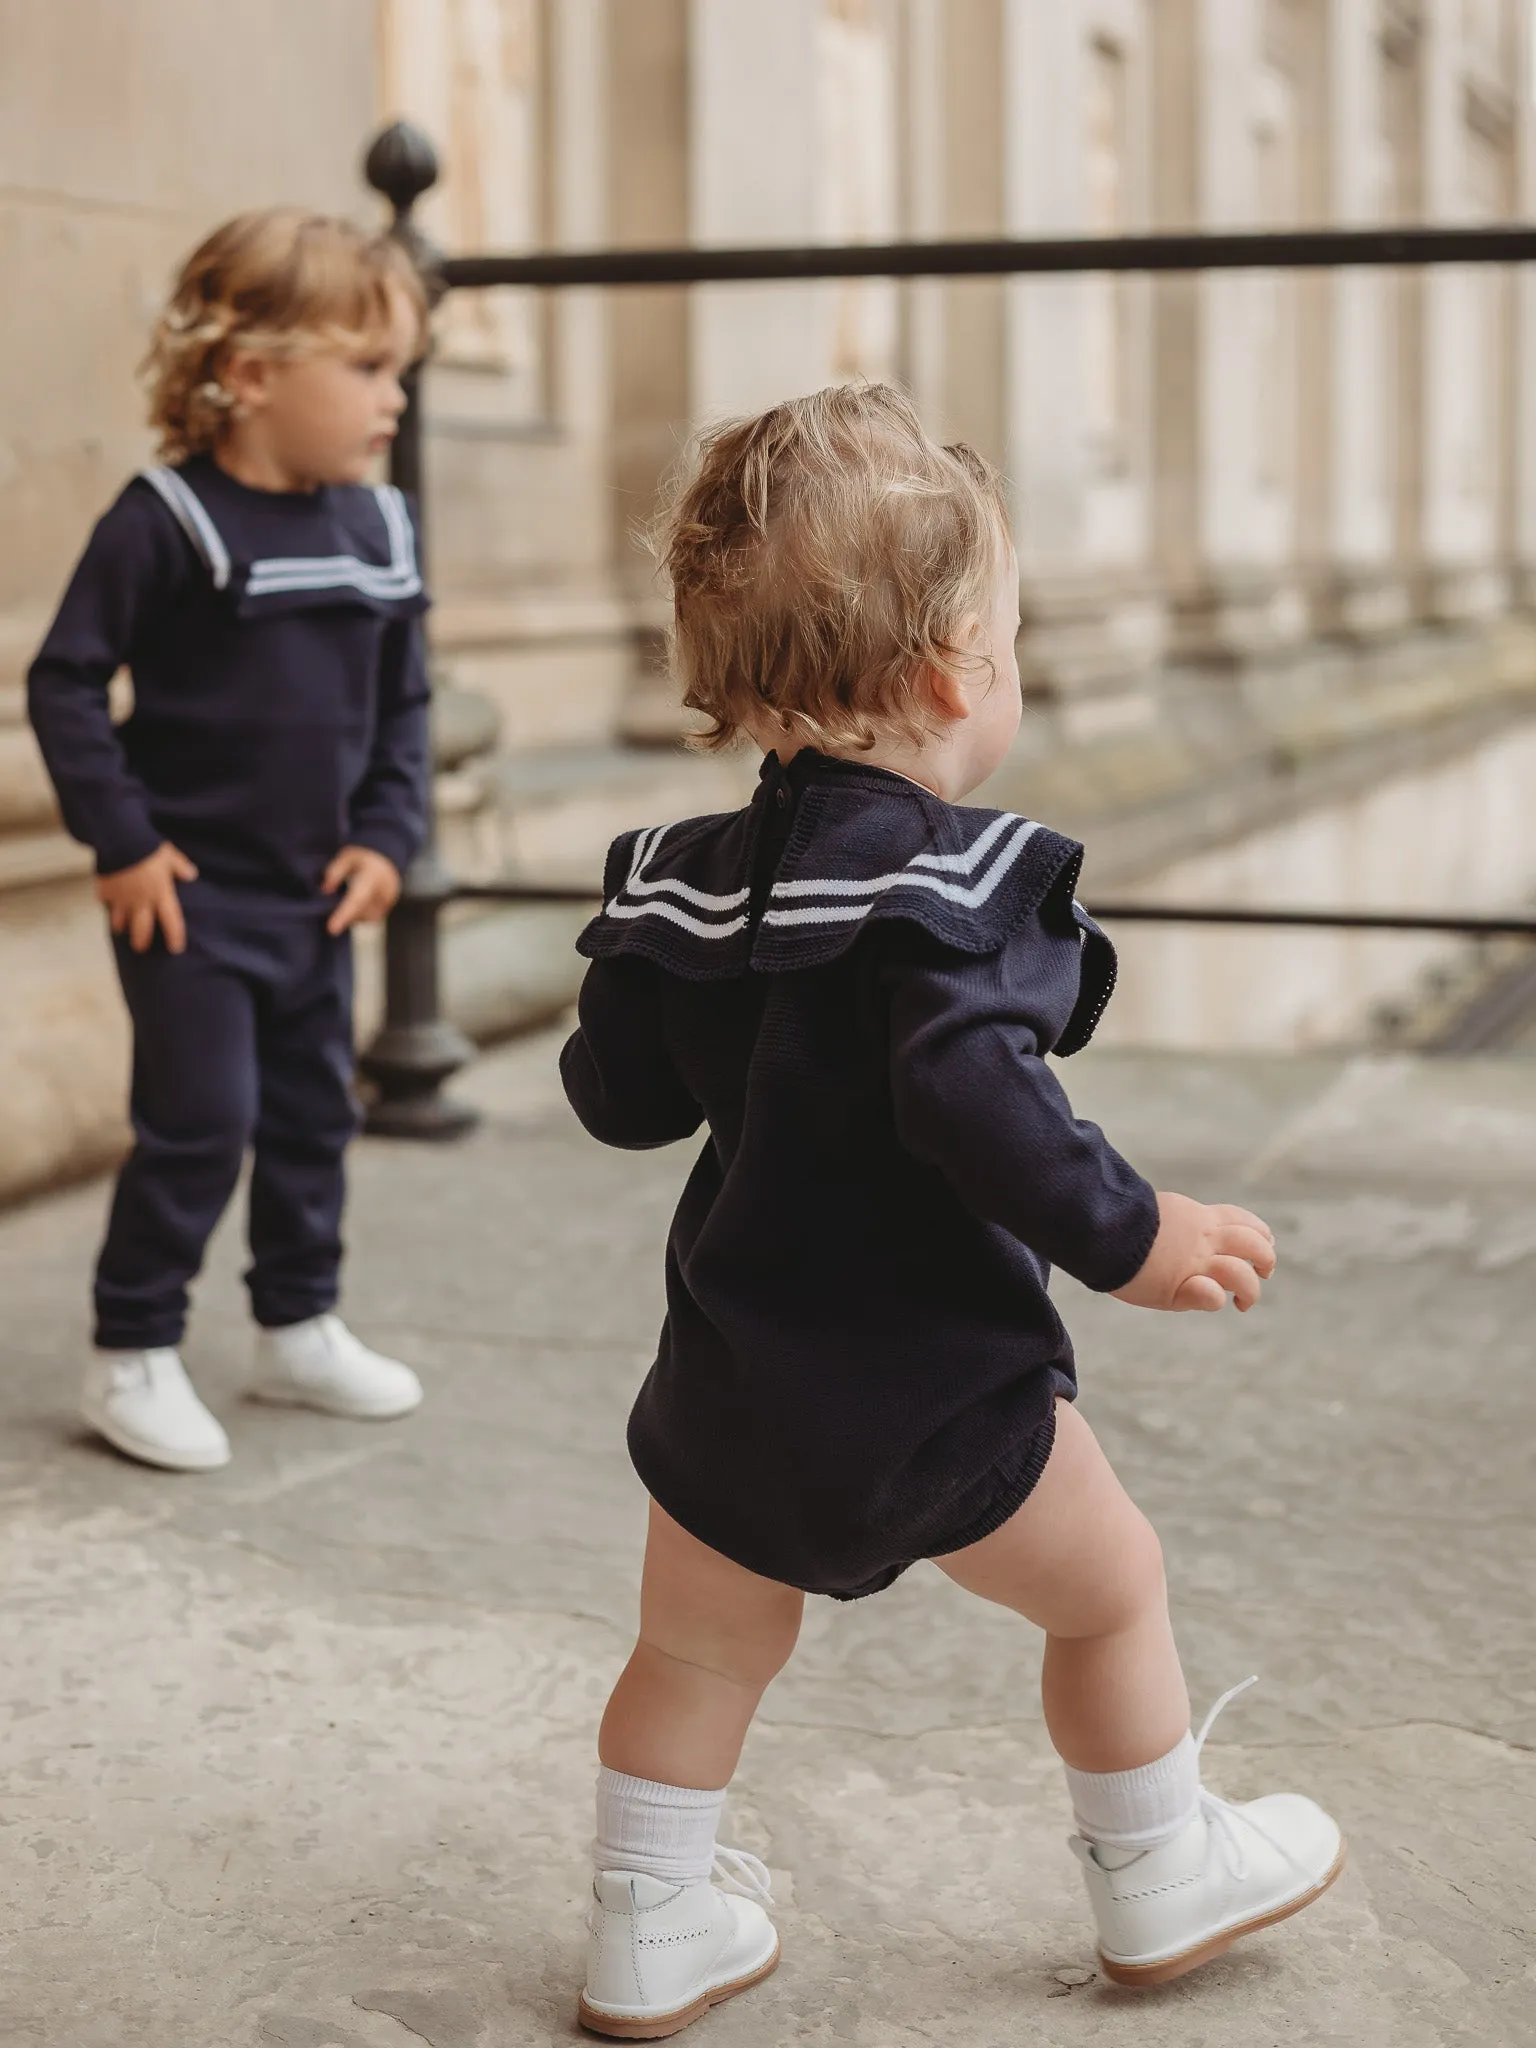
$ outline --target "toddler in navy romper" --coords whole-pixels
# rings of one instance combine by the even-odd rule
[[[133,1025],[132,1150],[118,1181],[95,1284],[96,1345],[115,1358],[164,1359],[181,1340],[191,1282],[250,1148],[250,1295],[256,1322],[268,1333],[313,1326],[355,1386],[314,1403],[355,1414],[400,1413],[420,1395],[409,1369],[366,1353],[336,1320],[346,1148],[354,1132],[351,934],[327,929],[337,903],[321,886],[340,848],[367,849],[403,873],[425,836],[428,783],[427,685],[420,620],[426,605],[412,516],[394,487],[330,481],[295,490],[252,488],[207,448],[138,475],[99,522],[28,677],[30,715],[69,830],[93,850],[100,876],[128,873],[169,844],[197,870],[178,890],[186,947],[117,931],[116,964]],[[218,1435],[183,1458],[114,1420],[111,1402],[91,1418],[124,1450],[165,1463],[220,1462]],[[121,665],[132,673],[133,712],[119,727],[109,720],[108,683]],[[371,260],[363,238],[337,224],[318,223],[357,264]]]
[[[708,1133],[680,1195],[666,1249],[666,1319],[627,1431],[632,1461],[651,1498],[639,1638],[601,1721],[584,2026],[617,2039],[664,2038],[770,1974],[779,1956],[765,1866],[715,1842],[727,1786],[759,1697],[791,1653],[807,1592],[845,1600],[878,1593],[920,1559],[1044,1628],[1046,1726],[1064,1762],[1104,1971],[1128,1985],[1161,1983],[1314,1900],[1339,1873],[1343,1839],[1328,1814],[1295,1794],[1230,1805],[1204,1787],[1155,1539],[1079,1414],[1073,1346],[1047,1291],[1052,1267],[1144,1309],[1252,1307],[1276,1261],[1271,1233],[1251,1212],[1154,1191],[1093,1125],[1075,1117],[1048,1059],[1088,1041],[1115,984],[1113,949],[1074,898],[1083,848],[1027,818],[960,803],[998,767],[1020,726],[1018,577],[999,480],[971,450],[936,448],[897,392],[858,385],[825,391],[711,433],[657,529],[673,592],[673,663],[707,743],[749,738],[765,755],[757,793],[743,810],[625,834],[612,848],[562,1078],[576,1114],[607,1145],[642,1149]],[[865,1943],[901,1940],[872,1915]]]
[[[1050,1456],[1058,1398],[1077,1393],[1071,1341],[1046,1292],[1052,1263],[1103,1289],[1132,1279],[1159,1229],[1154,1191],[1070,1105],[1041,1054],[1070,1055],[1086,1043],[1114,985],[1113,949],[1073,901],[1082,848],[1025,819],[946,803],[906,778],[804,749],[784,769],[772,753],[747,810],[621,838],[609,859],[604,910],[580,941],[592,961],[562,1072],[586,1128],[612,1144],[648,1146],[691,1135],[707,1117],[711,1134],[679,1203],[666,1259],[668,1311],[658,1357],[630,1418],[630,1454],[653,1499],[693,1534],[755,1572],[811,1591],[848,1599],[882,1589],[918,1559],[958,1550],[1000,1527],[1028,1495]]]

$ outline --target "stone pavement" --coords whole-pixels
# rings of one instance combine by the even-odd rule
[[[442,1151],[362,1145],[356,1159],[349,1308],[361,1331],[421,1363],[430,1400],[409,1424],[372,1428],[244,1406],[237,1236],[225,1232],[200,1297],[190,1363],[236,1439],[235,1464],[209,1477],[155,1476],[85,1441],[69,1417],[85,1330],[82,1291],[104,1191],[83,1189],[0,1220],[3,1637],[0,1641],[0,2044],[12,2048],[511,2048],[573,2039],[594,1722],[631,1631],[643,1505],[623,1454],[622,1422],[658,1320],[659,1243],[689,1148],[629,1158],[603,1153],[570,1124],[553,1094],[548,1038],[486,1060],[470,1084],[490,1116],[470,1146]],[[786,1955],[778,1976],[686,2038],[700,2043],[1222,2048],[1319,2043],[1526,2048],[1536,2040],[1536,1661],[1532,1654],[1536,1065],[1087,1057],[1074,1092],[1162,1180],[1261,1204],[1281,1233],[1284,1269],[1252,1318],[1153,1318],[1058,1283],[1082,1356],[1086,1409],[1164,1536],[1196,1700],[1257,1669],[1265,1681],[1228,1710],[1207,1751],[1211,1783],[1231,1797],[1289,1785],[1325,1800],[1352,1838],[1351,1870],[1314,1910],[1161,1993],[1121,1993],[1095,1977],[1062,1790],[1036,1711],[1037,1646],[1027,1629],[919,1568],[887,1596],[849,1608],[813,1602],[802,1649],[751,1738],[730,1813],[730,1837],[772,1860]]]

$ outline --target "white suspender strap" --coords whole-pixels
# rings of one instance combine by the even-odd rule
[[[223,590],[228,586],[231,574],[231,559],[219,533],[201,500],[175,469],[163,465],[145,469],[140,474],[165,502],[210,573],[216,589]]]

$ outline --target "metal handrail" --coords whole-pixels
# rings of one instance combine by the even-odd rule
[[[939,239],[890,243],[700,246],[475,255],[437,259],[435,272],[447,288],[680,286],[713,283],[1076,274],[1100,272],[1182,273],[1217,270],[1419,266],[1536,261],[1536,223],[1493,226],[1422,226],[1281,231],[1185,232],[1083,237]]]
[[[1091,907],[1090,913],[1096,920],[1313,929],[1330,929],[1408,933],[1441,933],[1481,938],[1513,936],[1536,939],[1536,915],[1487,916],[1446,913],[1410,913],[1145,904],[1137,903],[1108,903]]]
[[[1536,938],[1536,914],[1474,915],[1466,914],[1190,905],[1111,901],[1090,906],[1087,913],[1099,922],[1137,922],[1447,934],[1481,938],[1508,937]],[[602,901],[601,890],[593,885],[509,877],[477,882],[454,881],[450,893],[455,900],[512,903],[595,905]]]

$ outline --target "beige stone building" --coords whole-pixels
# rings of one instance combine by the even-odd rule
[[[994,794],[1092,838],[1094,887],[1266,902],[1504,904],[1536,887],[1527,718],[1536,706],[1536,284],[1501,271],[842,284],[456,296],[444,307],[428,395],[436,648],[456,683],[495,708],[497,748],[444,766],[444,844],[463,871],[588,874],[617,825],[732,800],[751,764],[684,759],[654,661],[659,605],[633,534],[692,422],[854,374],[902,378],[941,433],[974,439],[1012,479],[1024,594],[1025,733]],[[380,119],[405,113],[434,134],[447,168],[424,222],[449,249],[768,241],[1511,218],[1531,211],[1532,36],[1527,0],[267,0],[257,9],[175,0],[0,0],[0,249],[5,281],[0,411],[0,1196],[103,1158],[118,1141],[125,1040],[83,858],[60,834],[20,709],[20,675],[89,523],[146,453],[132,371],[175,257],[218,216],[278,199],[367,213],[357,161]],[[1302,1043],[1353,1035],[1438,952],[1382,942],[1132,934],[1119,1030],[1170,1042]],[[455,1007],[485,1030],[566,992],[569,917],[519,914],[456,924],[447,957]]]

